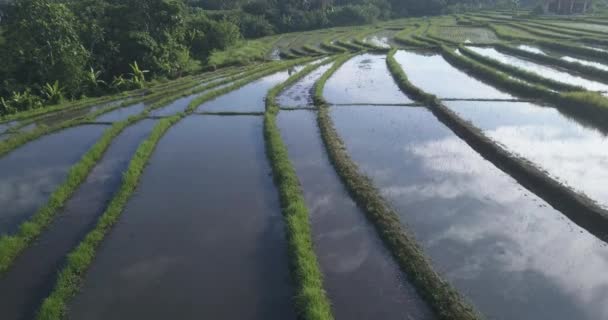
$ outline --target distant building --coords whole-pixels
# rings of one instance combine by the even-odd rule
[[[587,12],[591,7],[591,0],[543,0],[543,9],[544,13],[563,14],[582,14]]]

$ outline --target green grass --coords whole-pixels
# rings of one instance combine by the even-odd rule
[[[309,214],[300,185],[299,180],[289,158],[288,152],[276,123],[276,119],[279,109],[276,98],[279,93],[319,67],[319,64],[309,66],[291,77],[285,82],[275,87],[269,91],[266,101],[266,110],[264,122],[264,131],[266,146],[266,153],[272,167],[274,180],[279,190],[282,210],[286,223],[292,276],[296,285],[295,305],[299,318],[308,320],[317,319],[333,319],[331,304],[323,287],[323,278],[313,246]]]
[[[146,140],[140,145],[132,159],[127,170],[123,175],[122,185],[98,221],[94,229],[88,233],[84,239],[68,256],[66,265],[59,273],[57,282],[52,292],[44,301],[37,315],[38,320],[58,320],[64,318],[67,310],[67,303],[78,291],[83,278],[94,259],[96,251],[106,235],[118,220],[124,208],[137,186],[141,175],[158,142],[168,129],[184,116],[178,115],[160,120]]]
[[[427,93],[414,86],[409,80],[406,74],[400,64],[396,60],[394,56],[397,50],[393,49],[388,53],[387,58],[387,65],[390,72],[398,86],[412,98],[425,104],[429,105],[433,104],[437,100],[436,96]]]
[[[67,309],[67,303],[78,291],[85,275],[94,258],[97,249],[110,229],[119,218],[125,206],[136,187],[144,168],[156,145],[164,133],[174,124],[185,116],[194,112],[197,106],[213,98],[244,85],[246,81],[252,81],[256,79],[296,64],[308,62],[312,58],[307,58],[294,61],[272,63],[271,67],[247,77],[231,86],[213,91],[194,100],[188,107],[186,112],[172,117],[161,119],[148,138],[140,145],[123,177],[123,183],[104,213],[100,218],[96,226],[74,250],[68,255],[67,264],[60,272],[55,287],[51,293],[44,301],[36,319],[43,320],[58,320],[63,318]]]
[[[384,200],[368,178],[361,174],[357,166],[350,158],[332,123],[329,113],[329,108],[323,98],[322,93],[325,82],[336,69],[331,68],[316,83],[314,102],[318,107],[318,123],[323,141],[331,161],[338,174],[354,199],[360,207],[364,209],[369,219],[375,226],[377,231],[403,271],[407,274],[421,295],[434,311],[439,319],[452,320],[471,320],[480,318],[474,310],[468,304],[464,302],[460,295],[432,269],[431,264],[414,239],[402,226],[398,215]]]
[[[220,68],[233,65],[247,65],[257,61],[267,61],[274,44],[280,39],[276,36],[272,36],[254,40],[244,41],[223,51],[214,51],[208,59],[208,65],[209,65],[215,68]]]
[[[18,232],[14,235],[0,237],[0,273],[5,272],[10,266],[19,253],[23,250],[50,224],[57,213],[87,177],[90,172],[103,155],[115,137],[119,135],[125,128],[133,123],[143,119],[143,114],[115,124],[106,130],[103,135],[99,140],[81,159],[78,163],[72,166],[66,179],[51,195],[46,205],[39,209],[33,217],[21,224]]]

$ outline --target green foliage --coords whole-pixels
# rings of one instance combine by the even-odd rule
[[[58,81],[56,81],[52,84],[47,83],[43,86],[42,91],[43,95],[46,99],[47,102],[54,105],[54,104],[58,104],[62,102],[63,100],[63,88],[61,87],[60,86]]]
[[[290,77],[287,81],[270,90],[266,99],[266,112],[264,122],[264,133],[266,145],[266,153],[272,167],[275,182],[278,186],[282,209],[286,221],[288,242],[290,250],[292,275],[296,284],[296,307],[301,319],[329,320],[333,319],[330,302],[323,287],[323,278],[313,246],[309,212],[307,208],[297,175],[290,161],[287,149],[281,137],[279,129],[276,124],[276,118],[279,108],[276,102],[277,95],[283,90],[316,69],[320,65],[312,65]]]
[[[129,64],[131,71],[130,76],[131,74],[131,80],[130,80],[134,87],[139,88],[143,88],[145,85],[145,74],[149,72],[148,70],[141,70],[139,66],[135,60],[132,64]]]

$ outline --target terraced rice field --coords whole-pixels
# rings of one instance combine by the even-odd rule
[[[54,110],[37,110],[4,118],[0,124],[0,309],[2,320],[119,319],[441,319],[448,320],[501,319],[608,319],[608,111],[608,54],[600,50],[608,39],[599,33],[577,38],[554,37],[554,32],[530,29],[534,24],[558,25],[500,14],[479,14],[398,20],[363,26],[278,35],[258,41],[273,44],[263,60],[246,66],[222,68],[116,96],[72,102]],[[581,18],[559,21],[562,28],[602,30],[600,26]]]

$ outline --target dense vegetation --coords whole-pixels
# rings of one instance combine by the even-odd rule
[[[225,50],[245,38],[258,37],[291,31],[370,23],[376,20],[407,16],[435,15],[447,11],[498,3],[490,0],[249,0],[224,1],[214,0],[16,0],[0,2],[0,61],[0,115],[56,104],[67,98],[98,95],[144,87],[146,80],[159,77],[175,78],[209,64],[209,57],[214,50]]]

